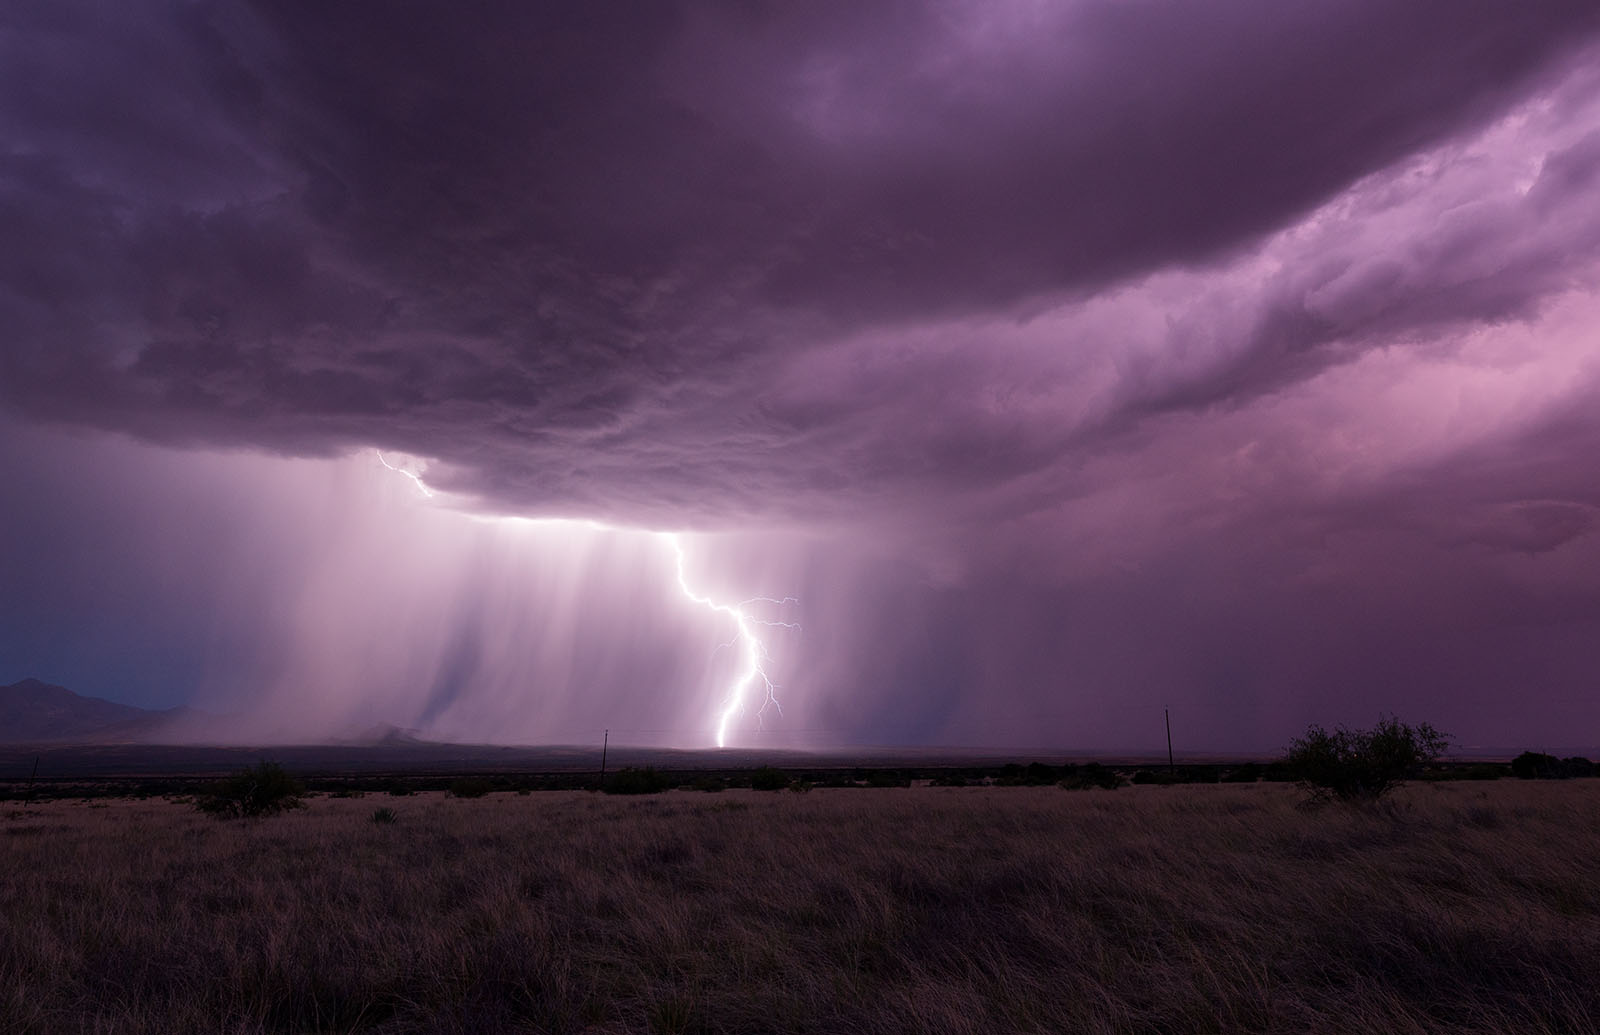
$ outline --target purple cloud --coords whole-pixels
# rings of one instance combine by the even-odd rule
[[[1022,713],[1064,693],[1091,725],[1104,695],[1189,692],[1195,700],[1325,701],[1369,659],[1390,690],[1523,613],[1591,623],[1592,571],[1594,409],[1600,176],[1600,12],[1591,4],[1238,3],[1221,4],[657,5],[622,16],[586,5],[54,4],[0,15],[0,399],[16,429],[46,424],[122,433],[157,446],[317,459],[347,474],[350,454],[374,446],[417,457],[460,509],[767,537],[775,581],[814,580],[816,665],[800,678],[826,728],[883,729],[910,715],[911,740],[967,728],[1013,697]],[[479,728],[506,722],[495,691],[453,703],[438,678],[403,695],[408,718]],[[1514,655],[1546,685],[1570,687],[1590,660],[1546,625]],[[478,646],[427,646],[421,668],[485,686],[518,667]],[[319,627],[368,642],[378,631],[326,622],[280,632],[316,657],[303,671],[343,671]],[[470,600],[478,592],[439,570],[419,583]],[[1262,737],[1305,716],[1288,704],[1261,722]],[[1378,614],[1419,634],[1389,638]],[[764,552],[726,545],[743,566]],[[308,596],[284,610],[322,614]]]

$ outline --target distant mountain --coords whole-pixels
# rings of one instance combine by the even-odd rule
[[[335,740],[331,742],[340,745],[387,747],[422,745],[431,743],[422,737],[418,730],[403,728],[384,722],[375,725],[352,737]]]
[[[179,710],[165,711],[149,710],[77,694],[69,690],[34,679],[26,679],[7,686],[0,686],[0,743],[20,743],[78,741],[143,741],[171,720]]]

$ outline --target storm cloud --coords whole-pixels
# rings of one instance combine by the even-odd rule
[[[1309,717],[1358,718],[1415,700],[1482,741],[1504,728],[1490,702],[1517,682],[1558,703],[1581,700],[1597,631],[1596,332],[1600,322],[1600,12],[1592,3],[1152,2],[863,4],[153,3],[23,5],[0,15],[0,387],[17,484],[65,498],[75,457],[105,434],[127,436],[140,464],[322,464],[362,483],[349,459],[372,447],[411,456],[456,514],[588,519],[618,528],[704,532],[743,595],[807,586],[807,641],[791,694],[806,725],[868,739],[1013,741],[1041,714],[1060,716],[1060,738],[1126,742],[1122,709],[1191,701],[1207,743],[1266,743]],[[504,725],[489,657],[486,573],[450,590],[461,606],[417,616],[441,630],[416,685],[390,700],[406,722],[472,713],[452,734]],[[406,678],[348,661],[326,642],[304,673],[254,683],[370,682],[358,713]],[[204,648],[224,668],[316,636],[294,623]],[[296,512],[302,566],[366,535]],[[276,607],[303,617],[367,576],[342,570]],[[50,582],[26,557],[39,526],[7,547],[18,585]],[[159,668],[197,693],[212,679],[189,662]],[[676,686],[704,675],[685,654],[662,679]],[[462,558],[520,550],[461,539]],[[611,600],[637,596],[600,560]],[[394,594],[438,595],[443,572]]]

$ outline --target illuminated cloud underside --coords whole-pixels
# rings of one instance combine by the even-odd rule
[[[1,35],[0,478],[0,680],[34,675],[128,701],[242,712],[260,736],[342,735],[382,720],[464,739],[556,739],[632,723],[663,743],[1159,745],[1161,709],[1171,707],[1180,743],[1270,749],[1311,721],[1369,723],[1378,710],[1429,719],[1467,743],[1525,745],[1600,727],[1591,685],[1600,641],[1600,404],[1600,10],[1593,3],[1311,2],[649,5],[620,18],[577,5],[418,6],[60,3],[8,12]],[[803,657],[782,602],[732,602],[767,586],[806,600]],[[400,460],[427,456],[427,482]]]
[[[673,556],[676,584],[686,600],[727,617],[734,625],[734,639],[722,646],[737,651],[740,660],[715,717],[714,741],[718,749],[727,746],[732,723],[745,713],[751,702],[752,690],[760,694],[755,716],[760,722],[770,707],[781,714],[781,706],[776,694],[777,687],[766,668],[770,658],[768,647],[757,631],[758,626],[800,630],[799,623],[760,617],[746,610],[752,605],[763,604],[781,608],[800,603],[796,598],[751,598],[736,604],[721,603],[691,587],[685,568],[686,552],[679,533],[655,532],[654,537],[667,546]],[[378,461],[386,468],[410,479],[424,498],[433,499],[437,495],[426,483],[419,473],[408,466],[396,466],[383,458],[381,451],[374,451]],[[569,523],[607,532],[622,531],[595,522],[575,521]],[[511,517],[490,520],[519,522],[527,519]],[[556,520],[550,523],[559,526],[568,522]]]

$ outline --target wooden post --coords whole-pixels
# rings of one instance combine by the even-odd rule
[[[1175,775],[1175,767],[1173,755],[1172,742],[1170,723],[1170,710],[1164,707],[1164,712],[1169,760],[1169,774]]]
[[[602,761],[600,770],[599,785],[603,789],[606,770],[606,762],[609,734],[609,730],[605,729],[603,737]]]
[[[32,795],[34,783],[39,765],[40,758],[36,755],[36,759],[27,786],[25,801],[26,804],[32,804]]]

